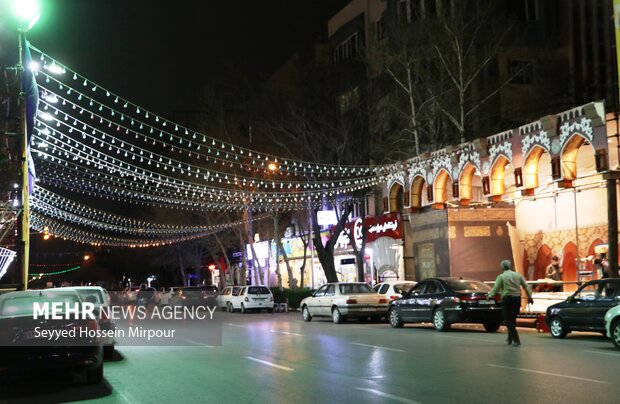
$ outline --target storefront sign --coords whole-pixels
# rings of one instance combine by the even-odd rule
[[[365,222],[368,229],[367,233],[366,242],[371,243],[381,237],[388,237],[399,240],[402,239],[402,221],[399,213],[390,213],[376,217],[366,217]],[[362,240],[362,231],[363,227],[361,218],[358,218],[354,221],[350,222],[345,225],[345,229],[340,235],[336,244],[335,248],[345,249],[351,246],[349,234],[352,234],[358,249],[361,248]],[[330,227],[330,233],[333,233],[333,227]]]

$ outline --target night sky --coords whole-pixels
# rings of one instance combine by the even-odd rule
[[[152,111],[173,119],[176,111],[196,109],[195,102],[202,87],[210,80],[217,80],[222,71],[233,67],[254,80],[263,80],[289,56],[299,44],[319,38],[328,16],[343,4],[343,0],[271,0],[223,1],[201,0],[152,1],[142,0],[40,0],[42,11],[41,19],[27,35],[32,44],[79,73],[118,94]]]

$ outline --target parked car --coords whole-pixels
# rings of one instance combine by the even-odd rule
[[[302,318],[306,321],[311,321],[314,316],[320,316],[331,317],[334,323],[340,323],[344,322],[349,318],[367,319],[369,317],[374,320],[378,320],[387,313],[388,305],[388,301],[385,297],[374,292],[368,284],[362,283],[338,282],[336,283],[329,283],[322,286],[311,296],[306,298],[301,301]]]
[[[229,307],[229,311],[234,311],[239,310],[243,313],[246,313],[251,310],[258,311],[265,309],[269,312],[273,312],[274,306],[274,299],[271,290],[265,286],[241,286],[235,295],[234,292],[230,298]]]
[[[491,332],[497,331],[502,321],[503,316],[500,302],[498,298],[486,295],[491,288],[482,282],[475,280],[465,280],[457,278],[429,278],[420,282],[404,296],[391,302],[389,309],[389,317],[390,325],[395,328],[400,328],[406,323],[415,323],[432,322],[437,331],[448,331],[453,323],[482,323],[486,331]]]
[[[218,295],[216,299],[217,304],[218,308],[222,309],[222,310],[226,309],[227,311],[231,311],[231,302],[233,295],[237,295],[241,287],[239,286],[228,286],[223,289]]]
[[[592,280],[584,284],[572,295],[562,302],[552,305],[547,308],[545,319],[551,334],[554,338],[563,338],[572,331],[589,331],[605,333],[604,317],[609,309],[620,304],[620,279],[609,279]]]
[[[46,303],[76,304],[83,301],[75,290],[48,289],[11,292],[0,295],[0,374],[14,372],[26,373],[43,370],[53,372],[61,370],[74,371],[85,371],[88,384],[99,384],[103,378],[103,348],[100,337],[78,337],[62,336],[57,340],[46,342],[45,338],[37,337],[37,328],[48,330],[58,330],[61,336],[64,331],[68,332],[85,329],[95,333],[100,329],[95,319],[75,319],[47,320],[43,317],[35,319],[33,307],[35,302]]]
[[[373,290],[377,293],[384,296],[389,300],[395,300],[401,297],[415,286],[417,282],[410,281],[406,281],[390,280],[378,284],[373,287]]]
[[[606,332],[606,336],[610,338],[617,349],[620,349],[620,305],[617,305],[608,310],[604,317],[605,326]]]
[[[93,303],[98,314],[98,318],[99,328],[105,332],[106,336],[102,341],[104,348],[104,359],[112,359],[114,355],[114,340],[112,334],[116,328],[116,325],[113,319],[109,317],[110,311],[110,305],[111,299],[109,294],[104,288],[97,286],[74,286],[70,287],[56,288],[59,290],[63,289],[70,290],[74,290],[79,294],[83,301]]]
[[[189,307],[196,306],[215,305],[215,300],[218,290],[217,286],[213,285],[209,285],[205,286],[197,286],[181,287],[177,288],[169,301],[170,306],[185,306]]]
[[[137,295],[140,290],[140,286],[131,286],[133,287],[128,287],[124,290],[122,299],[124,304],[125,303],[129,303],[136,302],[137,298]]]
[[[170,301],[171,298],[179,287],[162,287],[156,294],[155,301],[156,299],[156,304],[161,305],[167,305],[171,302]]]

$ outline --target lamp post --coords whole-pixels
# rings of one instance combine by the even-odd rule
[[[29,252],[30,241],[29,200],[30,191],[29,182],[28,151],[28,134],[26,93],[24,87],[24,55],[26,43],[26,38],[25,34],[38,20],[40,16],[38,5],[36,0],[13,0],[13,11],[18,23],[18,62],[17,69],[19,73],[19,92],[18,99],[21,139],[21,150],[22,212],[20,216],[21,220],[20,259],[23,288],[25,291],[28,286]]]

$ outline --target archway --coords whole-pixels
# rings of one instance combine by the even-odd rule
[[[446,203],[452,196],[451,183],[450,175],[445,169],[441,169],[435,178],[434,185],[434,202],[436,207],[441,207],[437,205],[442,205]]]
[[[578,280],[577,267],[576,261],[577,255],[577,249],[576,245],[572,242],[568,242],[563,249],[562,260],[561,264],[563,273],[563,281],[574,282]],[[572,291],[576,290],[576,284],[570,285],[564,285],[564,291]]]
[[[574,134],[570,139],[565,145],[561,155],[562,176],[564,180],[568,180],[573,181],[577,178],[577,167],[578,153],[581,146],[587,140],[579,134]]]
[[[523,185],[526,190],[532,190],[538,187],[539,183],[539,165],[540,159],[543,154],[547,153],[546,150],[539,146],[534,146],[530,151],[525,160],[523,167]]]
[[[536,280],[545,278],[547,266],[551,263],[551,258],[553,255],[551,248],[548,245],[544,244],[538,249],[534,266],[534,270],[533,279]]]
[[[459,182],[459,191],[460,203],[463,205],[467,205],[473,198],[473,180],[476,169],[471,163],[468,163],[467,162],[460,175]]]
[[[425,191],[425,181],[423,177],[419,175],[417,175],[412,182],[411,187],[411,208],[421,208],[425,199],[424,197]]]
[[[390,198],[389,203],[389,212],[402,212],[404,204],[403,195],[403,185],[399,183],[394,183],[391,188],[389,194]]]
[[[505,177],[505,168],[510,162],[507,158],[502,155],[500,155],[495,161],[491,170],[490,176],[491,180],[490,189],[492,197],[500,197],[504,194],[505,190],[505,185],[504,181]]]

